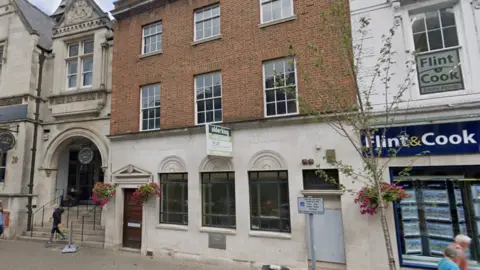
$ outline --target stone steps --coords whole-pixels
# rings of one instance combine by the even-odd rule
[[[29,232],[25,232],[23,236],[36,238],[40,238],[48,240],[50,236],[50,232],[40,231],[35,231],[34,229],[33,233]],[[84,234],[83,237],[83,241],[90,242],[95,242],[102,243],[103,245],[104,240],[104,236],[101,236]],[[73,236],[73,242],[81,242],[81,232],[79,233],[74,233]],[[68,240],[68,233],[65,233],[65,235]],[[60,238],[56,239],[60,241]]]
[[[98,227],[98,229],[96,226],[95,230],[91,229],[88,229],[84,228],[84,235],[103,236],[105,235],[105,230],[102,228]],[[52,228],[51,226],[46,226],[42,227],[38,226],[33,228],[34,233],[35,232],[43,232],[50,233]],[[81,227],[75,227],[74,225],[73,231],[72,229],[74,235],[77,234],[81,234]],[[69,231],[69,228],[63,228],[63,231]],[[24,234],[29,235],[30,235],[30,231],[29,231]]]

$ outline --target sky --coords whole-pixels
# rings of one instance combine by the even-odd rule
[[[58,6],[61,1],[62,0],[28,0],[31,2],[35,5],[41,9],[47,14],[49,15],[53,13]],[[106,12],[113,10],[113,2],[117,0],[95,0],[100,7]]]

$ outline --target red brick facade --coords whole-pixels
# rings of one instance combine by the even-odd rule
[[[215,71],[222,71],[222,88],[223,118],[224,122],[264,118],[264,96],[262,70],[263,61],[290,55],[289,45],[294,44],[298,57],[297,66],[298,90],[301,102],[306,102],[320,109],[322,103],[319,99],[318,89],[322,90],[322,97],[337,93],[318,83],[321,71],[313,66],[308,45],[313,43],[320,47],[329,45],[328,38],[322,37],[317,28],[320,23],[320,14],[330,0],[294,0],[294,8],[295,20],[260,28],[260,0],[178,0],[136,15],[116,20],[113,60],[113,87],[111,117],[111,135],[139,132],[140,108],[140,86],[155,83],[161,83],[161,129],[195,126],[195,114],[194,75]],[[215,3],[220,3],[221,11],[221,39],[199,44],[193,46],[194,28],[194,10]],[[156,21],[162,21],[163,29],[163,37],[162,54],[141,58],[142,36],[142,26]],[[346,78],[345,71],[341,69],[338,59],[328,59],[332,67],[330,71]],[[124,6],[140,1],[124,0],[115,4],[118,11]],[[308,74],[311,81],[307,83],[301,74]],[[352,101],[355,95],[351,92]],[[161,0],[157,2],[168,2]]]

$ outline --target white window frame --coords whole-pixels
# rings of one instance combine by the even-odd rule
[[[162,52],[163,46],[163,26],[162,21],[156,21],[158,22],[151,23],[147,25],[142,26],[142,43],[141,54],[144,55],[153,54],[158,52]],[[145,40],[150,37],[155,36],[155,35],[159,35],[160,37],[160,47],[158,50],[147,52],[145,50],[145,44],[146,46]],[[144,30],[147,28],[153,27],[159,25],[160,25],[161,30],[160,31],[153,34],[150,34],[146,36]]]
[[[140,121],[139,127],[141,132],[149,131],[160,130],[160,123],[158,128],[148,129],[144,129],[143,126],[143,111],[146,110],[159,108],[161,112],[161,87],[160,83],[154,83],[156,84],[151,84],[142,86],[140,89],[140,105],[139,103],[140,109],[140,113],[139,117]],[[152,106],[144,108],[143,107],[143,90],[148,88],[151,87],[157,86],[158,84],[159,90],[159,98],[160,104],[157,106]],[[161,118],[161,113],[159,119],[159,122]]]
[[[264,110],[264,117],[267,118],[282,117],[286,116],[297,115],[300,113],[299,110],[299,106],[298,85],[298,76],[297,71],[296,58],[294,57],[285,57],[281,58],[267,60],[262,62],[262,70],[263,78],[262,82],[263,88]],[[283,60],[288,61],[292,60],[293,62],[294,67],[295,71],[295,75],[296,105],[296,112],[294,113],[278,114],[272,115],[268,115],[267,112],[267,101],[266,92],[267,90],[265,86],[266,77],[265,74],[265,64],[272,61],[276,61],[277,60]],[[286,107],[287,112],[288,111],[288,107]],[[287,99],[284,101],[287,102]],[[277,87],[280,88],[282,87]]]
[[[263,14],[264,5],[277,1],[284,1],[282,0],[259,0],[260,4],[260,18],[261,24],[264,24],[282,20],[288,18],[289,18],[295,15],[294,12],[294,2],[293,0],[289,0],[291,3],[291,14],[290,16],[282,17],[279,19],[272,19],[268,21],[264,21]]]
[[[67,49],[65,61],[66,63],[66,89],[71,90],[87,88],[91,88],[93,84],[94,58],[95,43],[93,39],[87,39],[79,41],[70,43],[67,44]],[[92,63],[92,70],[85,72],[84,69],[84,61],[87,59],[91,59]],[[76,73],[69,73],[69,63],[73,62],[76,61],[77,63]],[[88,53],[85,53],[84,48],[85,48],[84,44],[88,42],[92,42],[93,47],[92,48],[92,52]],[[74,45],[78,45],[78,52],[76,56],[69,56],[71,46],[76,46]],[[84,82],[84,78],[85,74],[92,74],[92,79],[91,84],[85,85]],[[76,85],[73,87],[69,87],[69,80],[70,76],[76,76]]]
[[[194,99],[195,105],[195,121],[196,125],[201,125],[214,124],[223,122],[223,114],[224,110],[223,103],[223,80],[221,71],[214,71],[216,72],[211,72],[207,73],[199,74],[194,77],[194,93],[195,101]],[[198,108],[197,89],[197,78],[201,76],[214,76],[215,74],[219,74],[220,76],[220,87],[221,87],[220,91],[220,96],[215,98],[214,93],[214,89],[212,88],[212,96],[213,97],[207,98],[200,99],[203,101],[208,100],[210,99],[213,100],[220,98],[221,104],[222,120],[220,121],[207,122],[206,115],[205,118],[205,122],[203,123],[198,123]],[[213,116],[215,120],[215,105],[213,101]],[[213,85],[213,81],[212,79],[212,87],[215,85]],[[206,113],[206,109],[205,107],[205,111]]]
[[[214,5],[208,6],[194,11],[194,41],[200,41],[205,40],[212,39],[221,35],[221,11],[220,4],[216,4]],[[200,39],[197,38],[197,23],[200,22],[211,21],[217,18],[219,18],[219,33],[208,37],[204,37]],[[202,13],[209,9],[213,9],[217,7],[219,11],[218,15],[212,16],[206,19],[204,18],[200,20],[197,20],[197,16],[195,16],[199,13]]]

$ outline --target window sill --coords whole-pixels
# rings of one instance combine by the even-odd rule
[[[139,59],[142,59],[153,56],[163,54],[163,52],[161,49],[160,51],[152,52],[153,53],[143,54],[138,56]]]
[[[264,231],[250,231],[249,236],[254,237],[265,238],[278,239],[287,240],[291,240],[292,238],[291,234],[285,233],[268,232]]]
[[[177,231],[188,231],[188,226],[186,225],[168,224],[157,224],[156,227],[156,229],[172,230]]]
[[[194,46],[205,43],[216,40],[222,39],[222,35],[216,35],[218,36],[214,36],[200,40],[192,42],[192,46]]]
[[[306,196],[314,196],[323,195],[340,196],[344,194],[344,192],[340,190],[302,190],[301,193]]]
[[[265,113],[264,117],[267,118],[276,118],[287,117],[296,116],[300,114],[298,113],[289,113],[289,114],[273,115],[266,115]]]
[[[198,230],[201,232],[206,233],[215,233],[229,235],[236,235],[236,230],[234,229],[219,228],[207,227],[202,227]]]
[[[270,26],[279,24],[291,21],[296,20],[296,15],[291,16],[273,21],[268,22],[259,24],[259,28],[263,28],[268,27]]]

